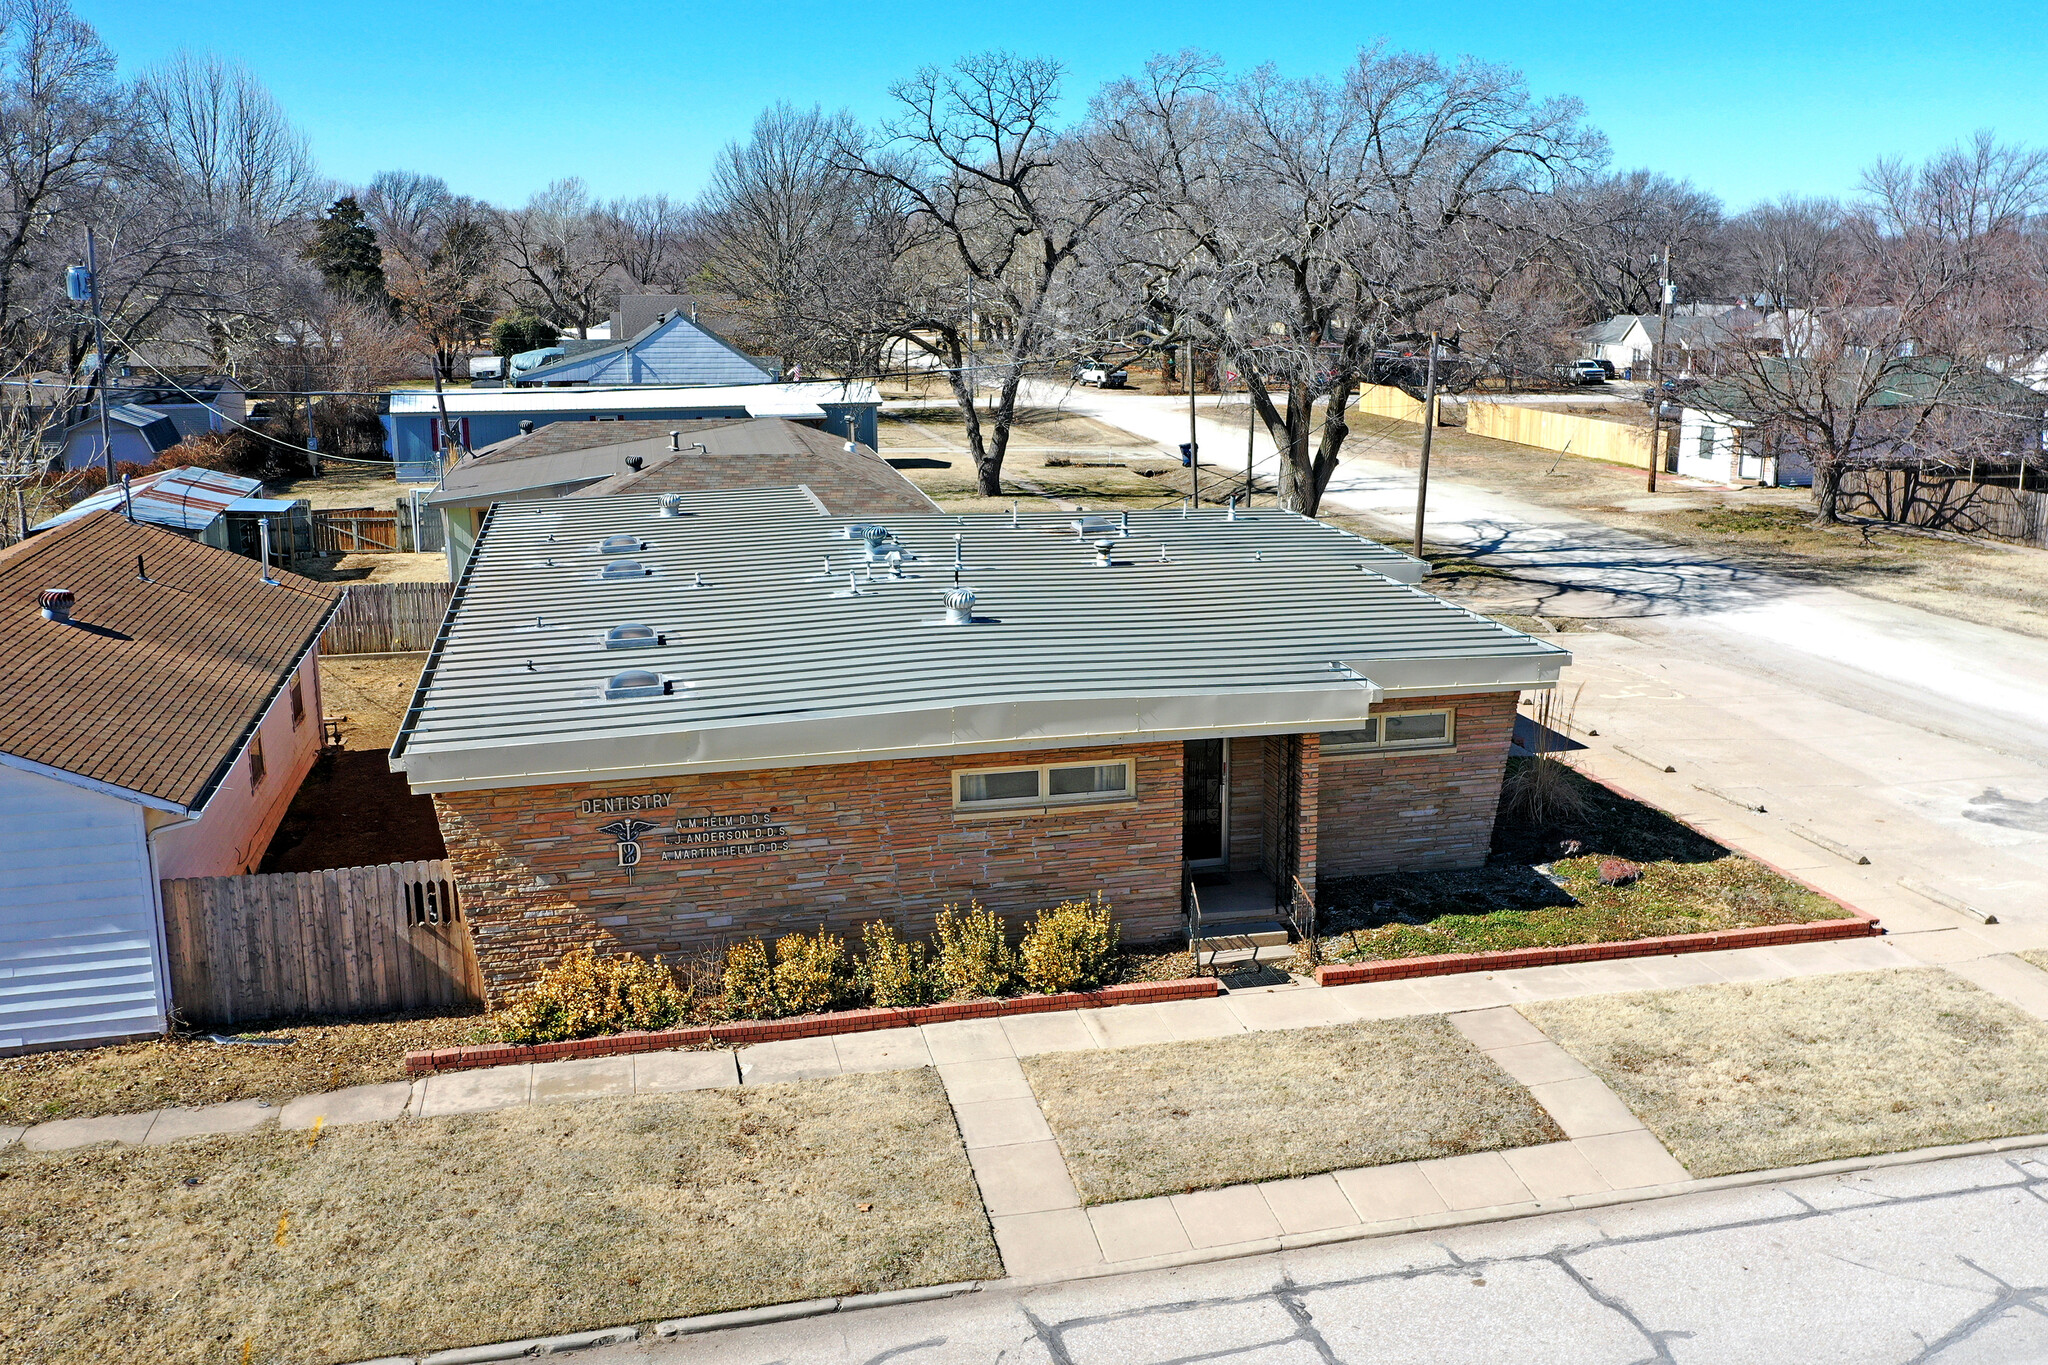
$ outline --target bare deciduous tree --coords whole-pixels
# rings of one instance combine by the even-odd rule
[[[503,262],[509,278],[509,291],[522,305],[583,337],[604,316],[608,301],[618,294],[611,277],[614,263],[597,210],[580,178],[554,181],[517,210],[498,212],[496,222]]]
[[[904,265],[915,276],[905,291],[899,337],[942,366],[963,416],[980,493],[996,497],[1021,383],[1029,370],[1046,368],[1071,354],[1057,309],[1062,283],[1111,200],[1072,140],[1053,126],[1064,69],[1056,62],[995,52],[964,58],[947,68],[928,67],[891,89],[898,113],[883,124],[879,146],[849,152],[846,164],[901,195],[922,235],[903,242]],[[976,402],[983,384],[994,390],[985,420]]]

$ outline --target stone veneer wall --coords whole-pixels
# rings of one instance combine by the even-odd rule
[[[1428,871],[1473,868],[1486,862],[1519,696],[1518,691],[1445,697],[1408,697],[1374,707],[1374,713],[1451,707],[1455,710],[1455,748],[1449,751],[1326,756],[1320,762],[1319,870],[1324,878],[1396,871]]]
[[[819,766],[730,774],[443,793],[434,800],[488,989],[494,1000],[576,946],[677,956],[717,949],[731,940],[825,927],[853,936],[866,920],[888,920],[904,935],[927,936],[942,904],[975,900],[1006,916],[1021,917],[1064,898],[1103,893],[1132,943],[1169,936],[1180,928],[1182,745],[1174,743]],[[950,773],[958,769],[1097,759],[1112,755],[1136,760],[1136,800],[1115,806],[1038,815],[962,816],[952,810]],[[663,860],[667,835],[678,819],[766,815],[786,848],[690,861]],[[617,840],[601,828],[618,820],[645,821],[640,865],[620,867]],[[667,796],[661,808],[585,813],[586,800]]]

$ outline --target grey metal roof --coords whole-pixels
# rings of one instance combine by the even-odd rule
[[[1132,512],[1107,568],[1062,514],[891,517],[887,526],[910,556],[900,578],[869,579],[860,543],[801,488],[676,495],[683,515],[661,516],[662,497],[642,494],[497,505],[484,529],[391,756],[417,791],[449,790],[1134,741],[1340,728],[1387,695],[1550,687],[1570,654],[1394,580],[1417,580],[1423,566],[1406,556],[1317,521],[1276,511]],[[626,669],[652,669],[674,686],[671,694],[606,701],[604,681]],[[958,545],[959,584],[975,591],[975,625],[943,625]],[[664,634],[660,647],[605,650],[604,632],[634,622]],[[648,575],[603,581],[603,565],[635,559]],[[624,555],[599,553],[612,535],[638,536],[645,547]]]

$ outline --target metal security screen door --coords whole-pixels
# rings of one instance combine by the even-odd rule
[[[1227,834],[1227,761],[1225,740],[1195,740],[1184,743],[1184,820],[1183,829],[1184,861],[1192,867],[1218,867],[1224,865]]]

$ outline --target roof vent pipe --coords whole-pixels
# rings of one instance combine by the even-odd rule
[[[44,619],[56,622],[69,622],[74,604],[74,593],[69,588],[45,588],[40,595],[41,613]]]
[[[970,588],[954,588],[946,594],[944,600],[946,612],[945,624],[952,626],[972,625],[974,621],[973,611],[976,601],[976,595]]]
[[[679,430],[671,430],[668,434],[670,441],[670,450],[679,452],[681,448],[680,441],[680,434]]]

